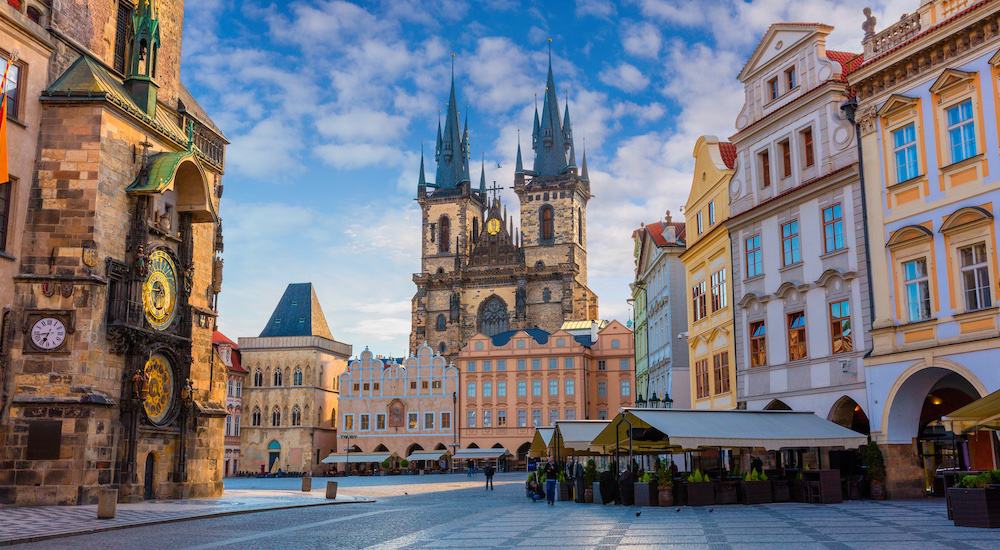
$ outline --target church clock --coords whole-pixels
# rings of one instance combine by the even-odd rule
[[[500,232],[501,228],[501,221],[496,218],[490,218],[487,222],[486,226],[487,232],[491,235],[495,236]]]
[[[169,359],[161,354],[153,354],[145,364],[145,384],[143,400],[143,408],[150,422],[155,425],[162,425],[166,422],[174,400],[174,374],[172,365]]]
[[[156,250],[149,255],[147,275],[142,286],[142,299],[145,316],[150,325],[157,330],[163,330],[170,326],[174,318],[177,302],[177,272],[174,262],[168,253],[163,250]]]

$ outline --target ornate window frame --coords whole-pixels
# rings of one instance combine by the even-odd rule
[[[987,255],[987,266],[990,280],[991,304],[995,306],[998,298],[996,286],[998,273],[996,248],[997,244],[994,228],[994,214],[985,206],[970,206],[961,208],[945,217],[939,230],[943,236],[948,257],[947,271],[949,282],[949,296],[954,312],[963,313],[981,310],[968,310],[964,296],[964,285],[962,279],[960,249],[984,241]]]
[[[970,182],[981,181],[987,171],[985,123],[979,73],[950,68],[944,70],[930,88],[936,137],[935,142],[940,174],[939,187],[941,192],[946,192],[954,188]],[[977,142],[977,150],[975,155],[956,161],[952,160],[948,133],[947,110],[967,101],[971,101],[974,131]]]

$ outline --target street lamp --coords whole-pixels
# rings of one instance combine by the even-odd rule
[[[639,408],[645,408],[647,403],[645,399],[642,395],[643,394],[639,394],[636,400],[636,406]]]
[[[668,409],[672,408],[673,401],[669,396],[668,394],[665,394],[664,398],[662,402],[663,406],[663,408],[668,408]]]
[[[345,468],[345,475],[349,473],[349,454],[351,451],[351,440],[357,439],[359,437],[354,434],[342,434],[338,436],[338,437],[347,441],[346,455]]]
[[[654,392],[649,400],[649,407],[652,408],[659,408],[660,402],[660,401],[655,392]]]

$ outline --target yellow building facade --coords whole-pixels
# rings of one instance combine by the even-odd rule
[[[889,497],[917,496],[930,489],[937,468],[983,469],[995,467],[996,437],[988,433],[968,435],[968,455],[950,438],[941,438],[936,419],[1000,387],[1000,319],[997,307],[997,217],[1000,200],[998,133],[1000,126],[1000,3],[934,0],[914,3],[916,10],[876,33],[874,17],[866,24],[865,63],[848,78],[858,97],[856,119],[861,133],[874,306],[873,348],[864,362],[873,437],[885,453]]]
[[[691,409],[732,409],[736,407],[736,374],[731,286],[732,264],[729,234],[725,222],[729,215],[728,188],[735,168],[736,150],[732,143],[720,142],[715,136],[701,136],[696,143],[693,152],[695,162],[692,186],[685,208],[687,250],[680,257],[686,270],[688,336],[690,375]]]

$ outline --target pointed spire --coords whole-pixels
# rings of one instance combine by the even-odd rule
[[[435,150],[435,161],[440,163],[440,158],[442,151],[442,132],[440,114],[439,110],[438,117],[438,122],[436,143]]]
[[[589,181],[589,177],[587,161],[586,149],[585,138],[584,140],[584,147],[582,159],[581,169],[580,173],[579,178],[584,181]]]
[[[481,172],[481,176],[479,184],[479,192],[482,197],[485,197],[486,192],[485,171],[485,155],[484,152],[482,157]]]
[[[441,144],[441,153],[438,159],[436,178],[435,182],[439,189],[456,188],[462,181],[469,181],[465,177],[467,170],[467,160],[465,154],[462,131],[459,125],[459,120],[456,89],[454,75],[454,54],[452,54],[452,74],[450,92]]]
[[[558,101],[551,60],[551,39],[549,39],[549,62],[546,86],[540,124],[540,141],[535,149],[536,153],[533,172],[538,176],[557,176],[565,172],[567,165],[567,156],[568,149],[559,116]]]
[[[535,106],[533,126],[532,135],[532,149],[537,151],[539,145],[540,135],[540,120],[538,108],[537,93],[535,95]]]
[[[520,133],[518,128],[517,150],[516,157],[516,162],[515,175],[523,175],[524,171],[522,157],[520,142]]]
[[[423,144],[421,144],[421,158],[420,163],[418,184],[418,188],[426,187],[426,182],[424,162],[424,157]]]

